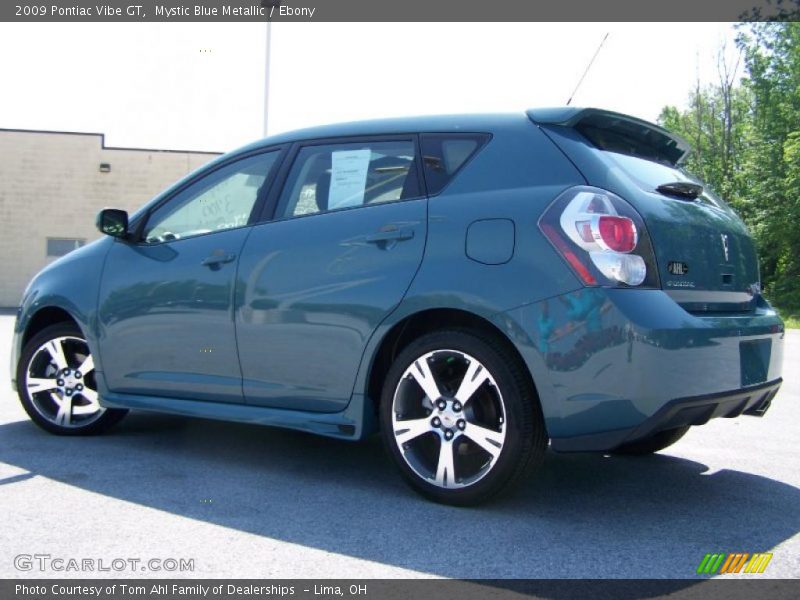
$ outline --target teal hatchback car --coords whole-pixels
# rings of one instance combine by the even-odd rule
[[[44,429],[61,435],[91,434],[106,430],[132,408],[285,427],[354,441],[380,430],[389,455],[412,487],[432,500],[460,505],[475,504],[518,484],[541,461],[546,450],[644,454],[659,451],[711,418],[764,414],[780,387],[784,326],[761,293],[755,246],[740,218],[680,164],[689,149],[682,140],[657,126],[628,116],[595,109],[560,108],[505,115],[430,117],[328,126],[270,137],[217,159],[171,187],[134,214],[106,208],[96,220],[105,237],[58,260],[36,276],[24,294],[16,323],[12,356],[16,387],[25,410]]]

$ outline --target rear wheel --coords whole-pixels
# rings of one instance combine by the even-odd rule
[[[691,426],[686,426],[658,432],[646,438],[625,444],[613,450],[613,454],[630,455],[645,455],[655,453],[668,447],[680,440],[689,430]]]
[[[64,435],[87,435],[102,432],[122,418],[128,411],[103,408],[99,403],[93,358],[87,343],[78,327],[70,323],[60,323],[46,328],[32,338],[24,347],[17,369],[17,384],[19,397],[25,411],[36,424],[52,433]]]
[[[404,478],[418,492],[435,501],[457,505],[477,504],[518,484],[542,459],[546,449],[547,438],[537,398],[523,367],[515,356],[491,338],[461,330],[447,330],[422,336],[402,351],[389,371],[381,400],[381,429],[385,445]]]

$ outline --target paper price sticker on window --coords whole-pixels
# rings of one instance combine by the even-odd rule
[[[363,205],[368,171],[371,155],[371,149],[356,150],[336,151],[332,153],[332,167],[328,208],[333,209]]]

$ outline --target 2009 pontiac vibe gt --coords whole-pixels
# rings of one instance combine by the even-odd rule
[[[357,441],[379,429],[398,470],[415,489],[435,501],[474,504],[515,485],[541,461],[549,441],[554,451],[655,452],[675,442],[690,428],[714,418],[764,414],[780,386],[784,327],[760,292],[757,256],[744,224],[725,203],[679,166],[689,148],[661,127],[627,116],[594,109],[534,109],[525,114],[415,118],[328,126],[271,137],[221,157],[172,186],[130,217],[122,210],[104,209],[96,220],[105,237],[62,258],[37,275],[24,294],[15,328],[12,371],[23,407],[38,425],[57,434],[89,434],[106,430],[132,408],[280,426]]]

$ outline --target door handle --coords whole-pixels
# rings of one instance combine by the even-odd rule
[[[409,228],[386,228],[374,234],[367,236],[366,241],[369,243],[377,243],[375,244],[394,242],[408,240],[414,238],[414,230]]]
[[[216,251],[201,262],[201,265],[209,267],[213,269],[218,267],[223,264],[229,263],[235,260],[236,256],[235,254],[230,254],[223,251]]]

